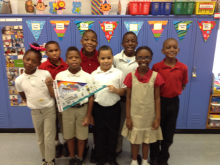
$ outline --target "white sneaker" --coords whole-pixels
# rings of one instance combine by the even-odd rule
[[[51,163],[47,163],[46,165],[55,165],[54,162],[49,162]]]
[[[43,160],[41,165],[47,165],[47,162],[44,161]]]
[[[140,165],[151,165],[147,162],[145,162]]]
[[[137,161],[138,160],[132,160],[131,165],[139,165]]]

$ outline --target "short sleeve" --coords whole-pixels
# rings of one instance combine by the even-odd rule
[[[124,84],[125,76],[123,72],[121,70],[120,72],[120,88],[126,88],[126,85]]]
[[[164,84],[164,80],[162,76],[158,73],[157,72],[157,76],[154,84],[154,87],[158,87]]]
[[[152,70],[155,71],[157,71],[155,69],[155,65],[153,65]]]
[[[183,77],[182,84],[187,84],[188,82],[188,67],[186,65],[183,71]]]
[[[127,87],[131,88],[132,86],[132,74],[130,72],[126,77],[124,81],[124,83]]]
[[[19,81],[18,78],[15,80],[15,87],[18,92],[23,92],[25,90],[23,90]]]

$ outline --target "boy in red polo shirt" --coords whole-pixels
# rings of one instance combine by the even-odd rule
[[[85,31],[83,35],[81,40],[81,44],[83,47],[80,52],[81,56],[82,62],[80,66],[82,67],[82,70],[90,74],[94,71],[99,67],[99,63],[97,58],[98,56],[98,52],[96,49],[96,48],[98,45],[97,39],[97,35],[94,31],[90,29],[90,30]],[[91,164],[92,163],[96,163],[95,153],[94,149],[95,145],[93,145],[92,151],[90,159]],[[85,159],[88,150],[89,148],[87,143],[84,150],[84,154],[83,156]]]
[[[68,66],[68,64],[66,64],[60,56],[61,52],[61,50],[59,44],[55,41],[50,41],[46,43],[45,48],[47,49],[46,52],[47,57],[48,55],[47,61],[44,62],[37,68],[40,69],[49,71],[53,78],[54,79],[59,72],[67,70]],[[60,143],[58,133],[58,129],[60,126],[60,131],[62,134],[62,121],[61,112],[60,114],[57,110],[56,121],[56,136],[55,141],[56,149],[56,153],[55,157],[58,158],[62,156],[62,153],[65,157],[69,156],[69,153],[67,144],[65,140],[63,145]]]
[[[160,124],[162,129],[163,139],[161,143],[157,142],[150,145],[150,153],[151,165],[168,165],[168,160],[170,156],[169,152],[169,148],[173,142],[173,138],[175,131],[179,108],[179,99],[178,95],[180,95],[185,88],[188,81],[188,69],[186,65],[180,62],[175,58],[179,52],[179,46],[177,40],[173,38],[170,38],[164,41],[163,46],[162,53],[165,54],[165,59],[158,63],[154,64],[152,69],[160,74],[163,78],[165,82],[160,88],[161,104],[161,120]]]

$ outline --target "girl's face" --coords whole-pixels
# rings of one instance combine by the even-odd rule
[[[140,49],[142,50],[139,50],[136,56],[136,61],[138,64],[140,69],[148,69],[150,62],[151,64],[152,58],[151,52],[145,49]]]
[[[36,70],[39,65],[40,67],[41,61],[40,63],[40,59],[37,54],[32,51],[30,51],[30,52],[26,54],[23,58],[24,66],[26,75],[27,74],[33,74]]]

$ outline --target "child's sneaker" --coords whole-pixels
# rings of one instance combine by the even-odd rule
[[[42,161],[42,164],[40,165],[47,165],[47,163],[44,158]]]
[[[66,141],[63,145],[62,155],[65,157],[68,157],[69,156],[69,152],[67,143]]]
[[[51,162],[47,163],[47,165],[55,165],[55,163],[54,162]]]
[[[82,158],[81,160],[79,159],[76,160],[76,165],[84,165],[83,162]]]
[[[138,165],[138,164],[137,160],[132,160],[131,165]]]
[[[69,160],[69,164],[67,165],[75,165],[76,161],[76,159],[74,158],[70,158]]]
[[[143,158],[142,163],[141,165],[150,165],[147,160],[148,159],[144,160]]]
[[[60,142],[56,147],[56,151],[55,156],[56,158],[60,158],[62,156],[62,152],[63,146]]]

